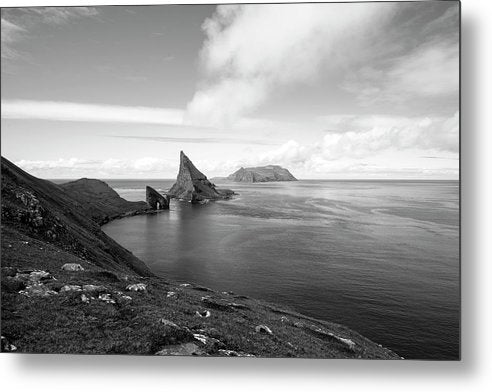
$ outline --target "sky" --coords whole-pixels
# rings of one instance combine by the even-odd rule
[[[457,179],[459,175],[459,3],[452,1],[420,2],[226,5],[186,5],[14,8],[1,9],[1,154],[31,174],[44,178],[174,178],[177,174],[181,149],[208,177],[225,176],[242,167],[279,164],[301,179]]]

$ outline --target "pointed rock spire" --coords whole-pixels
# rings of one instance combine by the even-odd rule
[[[180,166],[176,183],[171,188],[168,194],[171,197],[190,201],[193,203],[197,203],[208,199],[211,200],[227,198],[231,196],[234,192],[229,190],[218,190],[215,185],[209,181],[205,175],[199,171],[187,156],[181,150],[180,155]]]

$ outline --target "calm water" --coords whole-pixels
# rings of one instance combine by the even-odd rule
[[[308,315],[344,324],[407,358],[457,359],[459,352],[459,183],[455,181],[429,182],[382,181],[300,181],[295,183],[227,184],[240,194],[235,199],[194,206],[188,203],[173,201],[170,211],[154,215],[133,217],[114,221],[104,227],[104,231],[147,263],[155,273],[175,280],[195,282],[218,290],[227,290],[286,305]],[[109,184],[128,200],[143,200],[146,183],[164,192],[174,181],[110,181]]]

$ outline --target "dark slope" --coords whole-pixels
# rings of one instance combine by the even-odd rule
[[[268,165],[270,166],[257,167],[241,168],[232,174],[227,177],[227,180],[238,182],[265,182],[288,181],[298,181],[288,170],[277,165]]]
[[[50,182],[33,177],[2,157],[1,167],[2,181],[1,187],[2,203],[2,225],[8,225],[27,235],[53,244],[97,265],[121,271],[132,271],[144,275],[151,275],[150,271],[145,264],[105,234],[100,228],[98,224],[91,219],[92,215],[88,213],[89,207],[80,203],[61,187]]]
[[[115,191],[104,182],[100,180],[94,179],[83,178],[78,180],[67,183],[59,184],[72,198],[78,201],[84,211],[86,216],[89,216],[99,224],[103,224],[117,217],[127,214],[144,212],[150,208],[144,201],[135,202],[131,202],[124,199]]]

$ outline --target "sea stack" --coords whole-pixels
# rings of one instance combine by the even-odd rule
[[[227,180],[238,182],[265,182],[288,181],[298,181],[288,170],[277,165],[269,165],[267,166],[257,167],[241,168],[232,174],[227,177]]]
[[[169,196],[164,196],[162,195],[157,191],[153,188],[149,186],[146,186],[146,201],[152,209],[157,210],[168,210],[169,208]]]
[[[198,170],[187,156],[181,150],[180,155],[180,166],[176,183],[173,185],[168,193],[169,196],[183,200],[190,201],[195,204],[209,200],[226,199],[231,197],[235,193],[231,190],[225,189],[217,189],[215,185],[209,181],[205,175]]]

